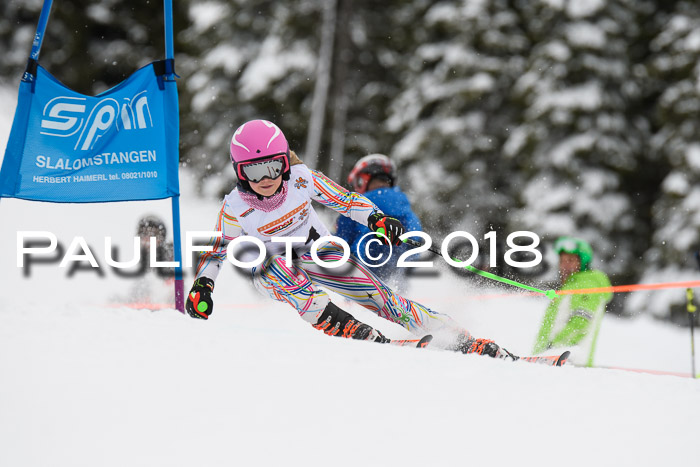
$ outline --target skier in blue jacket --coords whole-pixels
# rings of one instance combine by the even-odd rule
[[[396,184],[397,178],[395,165],[387,156],[380,154],[370,154],[362,158],[355,164],[348,177],[347,181],[351,190],[362,194],[374,203],[382,212],[387,213],[399,220],[405,227],[406,231],[422,231],[421,223],[411,208],[409,200]],[[336,235],[347,241],[353,254],[358,254],[358,244],[360,258],[368,264],[374,265],[382,263],[389,254],[389,246],[375,242],[367,243],[372,237],[367,237],[362,240],[363,236],[371,232],[369,228],[341,215],[338,219]],[[379,267],[373,268],[373,272],[383,280],[400,289],[404,287],[407,268],[397,268],[397,261],[401,254],[408,250],[406,245],[394,246],[390,257],[386,263]],[[369,256],[365,250],[368,245]]]

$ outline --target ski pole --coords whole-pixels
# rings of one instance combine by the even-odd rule
[[[546,291],[530,286],[505,278],[496,275],[479,269],[474,267],[469,264],[465,264],[464,267],[471,272],[490,279],[517,287],[544,295],[550,299],[555,299],[557,295],[556,291],[551,289]],[[415,247],[423,246],[423,244],[407,237],[403,242]],[[427,249],[437,255],[442,256],[441,251],[432,246]],[[452,258],[453,261],[458,262],[462,262],[461,260]]]
[[[694,337],[694,312],[698,309],[693,303],[693,292],[691,288],[687,288],[686,292],[687,304],[687,308],[689,319],[690,326],[691,344],[691,360],[692,370],[691,377],[696,378],[697,376],[695,369],[695,360]],[[697,250],[694,254],[699,270],[700,268],[700,250]]]
[[[695,360],[694,337],[694,313],[697,309],[693,302],[693,291],[691,288],[687,288],[686,291],[687,304],[687,308],[689,319],[690,328],[691,344],[691,377],[694,378],[696,377],[695,366]]]

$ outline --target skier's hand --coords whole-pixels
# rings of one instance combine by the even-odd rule
[[[379,213],[375,213],[368,217],[368,226],[372,231],[381,233],[386,236],[391,244],[400,245],[402,241],[398,238],[405,233],[406,229],[398,219]],[[386,238],[382,237],[383,242],[387,240]]]
[[[206,320],[211,314],[213,310],[213,302],[211,297],[214,287],[214,281],[209,278],[201,277],[196,279],[188,295],[186,305],[186,311],[191,317]]]

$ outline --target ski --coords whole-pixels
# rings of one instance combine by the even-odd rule
[[[543,356],[519,357],[508,352],[509,357],[516,361],[520,360],[532,363],[536,363],[554,366],[563,366],[566,362],[570,354],[568,350],[559,355]],[[419,348],[426,348],[433,338],[433,335],[427,335],[420,339],[407,339],[391,340],[387,343],[398,346],[409,346]]]
[[[418,348],[423,348],[427,346],[431,341],[433,337],[432,335],[427,335],[420,339],[410,339],[394,340],[392,339],[389,343],[393,345],[402,346],[410,346]]]
[[[534,363],[538,363],[553,366],[563,366],[566,362],[570,354],[570,351],[566,351],[559,355],[543,356],[521,357],[518,360]]]

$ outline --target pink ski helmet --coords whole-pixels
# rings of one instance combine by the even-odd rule
[[[230,145],[230,153],[235,172],[240,181],[249,188],[248,181],[258,182],[261,174],[270,178],[275,178],[281,174],[284,180],[288,180],[290,174],[289,145],[281,129],[271,122],[264,120],[252,120],[241,125],[233,134]],[[257,172],[258,176],[250,176]]]

